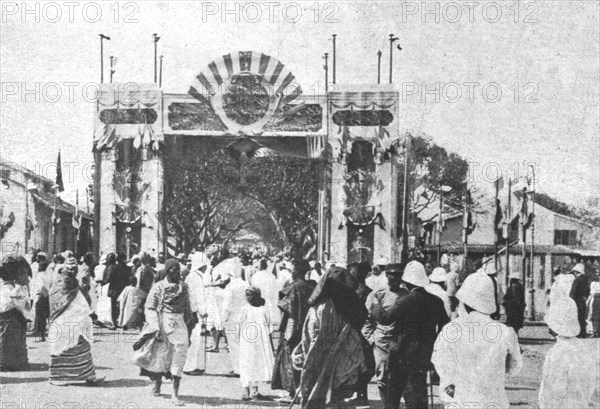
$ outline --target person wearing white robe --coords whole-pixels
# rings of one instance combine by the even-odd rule
[[[240,334],[241,326],[240,318],[243,307],[247,304],[246,295],[246,291],[249,287],[248,283],[242,279],[242,275],[246,266],[243,270],[241,267],[234,270],[234,275],[230,282],[225,289],[223,304],[223,317],[225,321],[225,329],[230,351],[230,358],[232,366],[232,373],[236,374],[240,374],[239,363]]]
[[[95,311],[97,316],[97,322],[108,327],[112,326],[111,305],[111,300],[108,294],[109,284],[103,284],[104,273],[106,269],[107,255],[105,254],[100,258],[99,265],[94,268],[94,279],[96,283],[97,302]]]
[[[546,321],[550,329],[557,334],[556,344],[548,351],[543,368],[542,380],[539,392],[539,405],[540,409],[600,407],[600,353],[597,340],[592,340],[577,338],[580,329],[576,302],[558,286],[554,294],[551,293],[552,301],[546,315]]]
[[[266,306],[269,310],[272,325],[270,332],[274,331],[278,328],[280,321],[280,312],[278,306],[279,296],[279,292],[282,288],[278,280],[268,269],[267,260],[261,260],[259,271],[254,274],[250,283],[250,285],[259,289],[260,289],[262,297],[266,300]]]
[[[513,329],[491,319],[490,315],[496,311],[493,282],[485,275],[475,273],[467,277],[457,296],[460,301],[458,318],[445,325],[436,340],[431,360],[440,377],[440,396],[447,409],[486,408],[508,409],[510,405],[505,390],[505,374],[514,375],[520,371],[522,364],[522,359],[517,336]]]
[[[190,294],[190,304],[192,313],[197,315],[198,323],[191,332],[191,344],[188,350],[186,361],[184,367],[184,373],[190,375],[199,375],[205,372],[206,364],[206,356],[205,352],[206,344],[206,339],[203,335],[202,324],[206,316],[206,298],[205,294],[206,290],[204,273],[208,267],[208,259],[205,257],[197,257],[195,263],[192,257],[192,268],[185,281],[188,286]]]
[[[240,381],[246,391],[241,400],[264,399],[258,392],[258,384],[265,384],[271,381],[271,377],[274,364],[274,355],[269,333],[270,323],[270,311],[267,307],[259,289],[254,286],[245,290],[247,303],[240,310],[239,321],[241,325],[240,334],[239,366],[240,370]],[[251,395],[250,387],[254,388]]]

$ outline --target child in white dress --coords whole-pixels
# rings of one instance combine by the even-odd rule
[[[273,349],[269,335],[270,317],[269,311],[259,289],[255,287],[246,289],[246,299],[248,303],[241,308],[239,319],[240,327],[239,338],[239,356],[240,380],[245,390],[242,400],[246,401],[251,399],[260,400],[265,398],[258,393],[258,384],[265,384],[270,382],[274,363]],[[252,394],[249,393],[252,386]]]

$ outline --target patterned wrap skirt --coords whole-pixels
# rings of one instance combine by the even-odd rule
[[[80,336],[78,344],[73,347],[68,349],[58,356],[50,356],[50,371],[49,378],[51,382],[62,382],[66,383],[84,381],[95,378],[95,368],[92,360],[91,347],[88,341]]]
[[[23,371],[28,369],[28,360],[26,338],[26,321],[22,314],[16,309],[11,310],[0,314],[0,371]]]

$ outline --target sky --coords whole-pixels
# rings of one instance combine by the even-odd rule
[[[82,193],[88,183],[93,137],[93,93],[100,78],[100,32],[112,38],[104,43],[105,75],[108,79],[108,56],[117,57],[114,82],[153,82],[153,33],[160,35],[159,53],[164,55],[163,91],[184,94],[194,78],[211,61],[229,52],[255,50],[279,59],[294,74],[305,93],[313,94],[324,87],[323,53],[332,53],[331,34],[337,34],[337,83],[341,85],[375,83],[377,78],[377,50],[382,50],[382,80],[389,80],[389,33],[396,35],[403,50],[394,52],[393,81],[401,94],[400,119],[401,132],[426,133],[438,144],[464,157],[471,165],[470,181],[482,191],[492,191],[492,183],[500,173],[506,179],[526,176],[535,168],[537,189],[575,206],[600,192],[600,124],[599,93],[600,61],[599,2],[589,1],[416,2],[410,1],[380,2],[280,2],[256,3],[222,2],[72,2],[29,2],[25,11],[21,2],[3,2],[0,29],[0,78],[2,85],[0,112],[0,155],[53,178],[57,152],[61,149],[67,201],[73,201],[77,188]]]

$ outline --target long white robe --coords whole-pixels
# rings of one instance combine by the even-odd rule
[[[249,286],[245,281],[240,278],[233,278],[230,283],[225,289],[224,303],[223,308],[226,334],[230,351],[230,356],[233,372],[239,375],[239,356],[241,323],[240,319],[244,306],[247,304],[245,292]]]
[[[480,407],[492,407],[500,409],[508,409],[510,405],[505,390],[505,374],[514,375],[521,369],[522,361],[517,335],[512,328],[493,320],[489,316],[474,311],[469,314],[464,313],[455,320],[445,325],[437,338],[431,360],[440,376],[440,396],[447,408],[464,408],[476,401]],[[444,390],[450,385],[455,385],[454,397],[450,397]]]
[[[574,408],[600,408],[600,351],[598,347],[598,341],[594,339],[586,339],[570,338],[559,336],[556,343],[548,352],[544,363],[542,379],[539,394],[539,409]],[[595,406],[588,406],[591,402]]]
[[[269,330],[270,324],[269,311],[266,306],[256,307],[247,304],[241,309],[239,318],[241,323],[240,338],[239,363],[240,371],[240,380],[243,387],[248,387],[252,383],[265,383],[270,382],[274,365],[274,356],[270,338]]]
[[[188,285],[190,293],[190,305],[192,312],[198,315],[198,323],[193,330],[191,334],[191,342],[184,367],[184,372],[189,372],[197,370],[205,370],[206,366],[205,341],[205,337],[201,335],[202,329],[202,316],[206,314],[205,279],[201,272],[197,270],[192,270],[185,281]]]

